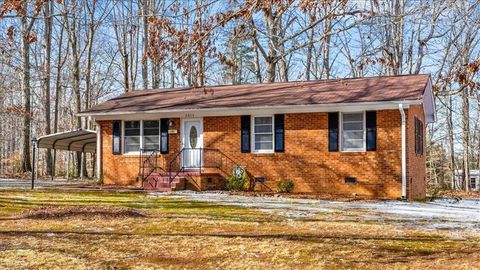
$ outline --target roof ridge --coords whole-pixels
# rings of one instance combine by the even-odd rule
[[[382,78],[401,77],[430,76],[430,74],[425,73],[423,74],[412,74],[390,75],[373,76],[361,77],[350,77],[327,79],[309,80],[305,80],[282,82],[270,82],[254,83],[232,84],[223,84],[213,85],[199,86],[197,87],[193,86],[189,87],[187,86],[175,88],[160,88],[140,89],[136,89],[130,92],[123,93],[124,94],[135,93],[143,91],[159,91],[166,92],[179,91],[196,90],[214,88],[224,87],[253,86],[263,85],[284,84],[292,84],[299,83],[303,84],[320,83],[328,83],[336,81],[353,80],[371,79]]]
[[[145,111],[163,109],[175,110],[182,109],[199,109],[221,107],[234,107],[263,106],[324,104],[364,102],[368,101],[377,102],[391,100],[414,100],[423,99],[425,88],[429,83],[430,74],[407,74],[399,76],[381,76],[371,77],[341,78],[324,80],[296,81],[277,83],[247,84],[237,85],[222,85],[191,88],[155,89],[129,92],[103,102],[83,111],[82,113],[95,112]],[[207,96],[201,95],[204,92]]]

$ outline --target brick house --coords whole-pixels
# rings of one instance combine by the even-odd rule
[[[128,92],[82,112],[79,116],[90,117],[97,123],[97,142],[98,171],[106,185],[133,185],[156,190],[189,189],[204,190],[225,188],[225,178],[237,164],[242,166],[255,181],[257,190],[275,190],[279,181],[290,180],[294,182],[294,192],[326,193],[348,195],[355,194],[383,198],[423,199],[426,192],[425,167],[425,126],[435,121],[435,107],[429,75],[406,75],[332,80],[219,86],[195,88],[161,89]]]

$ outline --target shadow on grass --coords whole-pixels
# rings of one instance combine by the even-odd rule
[[[106,231],[102,232],[84,231],[52,230],[45,231],[41,230],[7,230],[5,231],[0,231],[0,235],[9,236],[32,236],[45,234],[66,235],[79,235],[116,236],[120,237],[127,236],[142,236],[165,237],[207,237],[230,238],[264,239],[315,242],[325,239],[334,240],[357,240],[374,241],[378,240],[391,241],[417,242],[421,241],[432,242],[468,242],[467,240],[459,239],[447,239],[440,237],[423,236],[407,237],[393,237],[371,236],[347,235],[338,236],[336,235],[321,235],[299,234],[260,234],[238,233],[226,234],[228,233],[191,233],[187,232],[183,233],[142,233],[114,232]]]

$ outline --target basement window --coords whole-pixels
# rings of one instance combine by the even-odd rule
[[[345,177],[345,183],[348,184],[356,184],[357,182],[357,178],[355,177]]]
[[[266,178],[264,177],[256,177],[254,178],[255,182],[255,183],[259,183],[264,184],[266,182]]]

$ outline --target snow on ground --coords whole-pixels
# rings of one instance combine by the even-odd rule
[[[340,217],[357,217],[364,220],[383,221],[390,221],[400,223],[406,226],[420,227],[432,230],[443,229],[447,230],[454,229],[476,230],[480,232],[480,200],[454,200],[444,199],[426,203],[420,202],[384,201],[372,202],[346,202],[319,200],[276,197],[251,197],[234,195],[218,192],[197,192],[181,191],[169,193],[151,193],[152,196],[166,196],[174,198],[236,206],[248,207],[268,213],[294,219],[303,218],[311,218],[324,214],[336,214]]]

